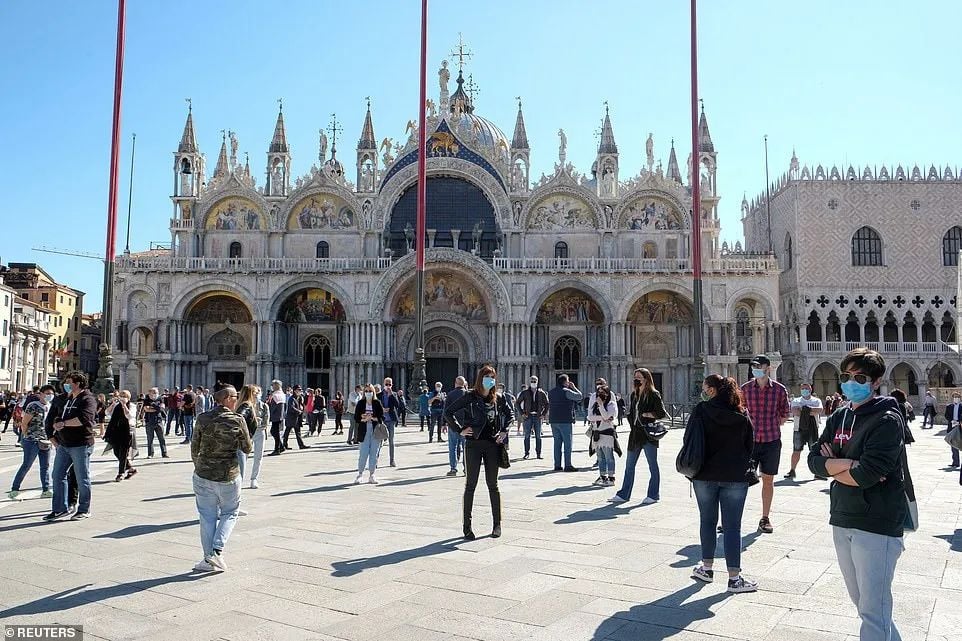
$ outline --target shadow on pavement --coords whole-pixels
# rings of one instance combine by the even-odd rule
[[[606,489],[602,486],[586,485],[580,485],[547,490],[536,496],[539,498],[543,498],[559,496],[566,496],[578,493],[596,491]]]
[[[196,520],[185,521],[163,524],[150,524],[130,526],[114,532],[93,536],[94,539],[123,539],[136,537],[163,531],[187,527],[196,525],[200,522]]]
[[[591,510],[585,510],[572,513],[565,517],[554,522],[559,525],[584,522],[593,522],[609,520],[614,520],[620,516],[628,513],[633,509],[645,507],[639,502],[631,505],[607,503]]]
[[[0,611],[0,620],[8,620],[13,617],[53,613],[60,613],[65,610],[91,603],[98,603],[111,599],[130,595],[162,585],[192,581],[204,578],[207,573],[190,573],[89,589],[89,584],[40,598],[31,602]]]
[[[401,563],[414,558],[421,558],[449,553],[458,549],[455,543],[463,541],[463,538],[453,538],[431,543],[424,546],[390,553],[378,556],[362,558],[344,561],[336,561],[332,563],[332,577],[344,577],[356,575],[364,571]]]
[[[142,502],[154,502],[158,501],[175,499],[186,498],[192,498],[195,496],[192,492],[190,493],[175,494],[169,495],[142,499]]]
[[[677,554],[685,557],[670,564],[670,567],[677,568],[689,568],[702,561],[701,547],[700,543],[686,546],[678,550]],[[755,530],[741,537],[741,543],[742,551],[746,550],[752,544],[762,535],[759,531]],[[724,548],[723,535],[719,533],[718,538],[715,555],[716,559],[724,559]]]
[[[936,535],[934,538],[945,540],[951,544],[950,551],[962,552],[962,529],[956,529],[953,534]]]
[[[716,593],[698,600],[684,602],[707,585],[699,582],[650,603],[636,605],[625,611],[619,612],[602,622],[591,637],[591,641],[601,641],[608,638],[618,629],[626,626],[637,625],[645,626],[637,631],[633,638],[649,641],[659,641],[675,637],[682,630],[686,630],[694,622],[712,618],[715,614],[708,608],[728,598],[727,592]],[[625,636],[621,633],[617,636]]]

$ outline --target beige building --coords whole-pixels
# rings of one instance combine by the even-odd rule
[[[54,353],[56,348],[55,318],[59,318],[60,314],[43,305],[18,297],[13,302],[13,319],[11,337],[11,362],[12,388],[18,391],[28,390],[35,385],[46,384],[50,378],[56,375],[57,359]]]
[[[472,378],[479,364],[493,362],[510,388],[517,389],[535,372],[549,386],[564,372],[584,387],[604,375],[618,392],[627,392],[633,368],[649,366],[669,402],[689,399],[694,331],[703,331],[710,369],[744,375],[750,355],[766,351],[778,363],[779,314],[776,261],[766,254],[751,254],[719,245],[717,154],[703,113],[700,150],[693,172],[681,169],[674,147],[662,146],[657,163],[653,136],[647,142],[645,167],[621,167],[611,114],[605,108],[597,154],[588,171],[579,170],[567,157],[567,134],[541,144],[556,158],[553,171],[535,179],[529,175],[532,152],[520,103],[511,138],[479,114],[460,73],[450,95],[446,67],[439,71],[440,94],[427,105],[427,271],[424,301],[428,378],[450,386],[459,373]],[[268,383],[273,377],[334,391],[390,375],[406,387],[415,350],[414,235],[418,147],[414,121],[399,140],[375,138],[371,106],[359,121],[360,136],[349,161],[335,128],[321,135],[316,164],[296,177],[283,114],[279,112],[266,154],[266,180],[259,186],[233,132],[224,136],[213,173],[208,177],[190,113],[173,159],[172,248],[122,256],[117,261],[112,337],[121,386],[136,390],[220,381]],[[697,328],[691,299],[691,180],[700,180],[706,324]],[[574,122],[587,137],[595,125]]]
[[[38,265],[34,263],[10,263],[5,274],[7,284],[18,292],[21,297],[30,302],[57,312],[51,315],[51,329],[56,340],[55,349],[63,355],[58,358],[58,366],[63,372],[80,368],[80,343],[82,335],[81,321],[83,313],[83,299],[84,293],[58,282]]]
[[[883,167],[802,167],[794,154],[788,171],[771,186],[770,219],[765,194],[743,205],[744,233],[749,251],[764,251],[772,247],[779,260],[779,309],[787,331],[781,348],[785,362],[781,379],[793,384],[811,380],[819,394],[837,390],[838,363],[845,351],[864,344],[883,353],[889,370],[885,389],[898,387],[917,400],[928,387],[951,387],[962,382],[960,356],[950,347],[956,345],[958,263],[962,240],[962,176],[957,168]]]

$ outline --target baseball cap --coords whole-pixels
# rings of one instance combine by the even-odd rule
[[[770,366],[771,363],[768,357],[763,354],[759,354],[754,357],[751,361],[750,365],[757,365]]]

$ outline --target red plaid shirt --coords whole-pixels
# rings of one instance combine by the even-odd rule
[[[770,379],[768,385],[759,386],[754,379],[741,386],[747,408],[754,427],[754,439],[756,443],[767,443],[781,439],[781,423],[790,416],[790,407],[786,388],[781,384]]]

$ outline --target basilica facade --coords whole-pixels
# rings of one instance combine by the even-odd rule
[[[337,129],[321,136],[317,165],[295,177],[281,110],[267,151],[265,184],[258,185],[247,163],[239,163],[237,135],[225,136],[213,173],[208,175],[189,113],[174,159],[170,248],[126,255],[117,260],[112,339],[121,386],[132,390],[222,382],[267,384],[273,377],[335,392],[390,375],[407,387],[416,346],[415,244],[424,241],[427,266],[423,301],[428,378],[450,387],[458,373],[472,378],[479,364],[492,362],[509,388],[517,389],[534,373],[549,385],[563,372],[583,386],[604,375],[616,391],[626,392],[634,367],[649,367],[668,402],[687,402],[691,391],[694,332],[702,331],[709,370],[743,376],[751,354],[765,352],[778,365],[782,339],[778,262],[767,250],[754,254],[719,243],[717,156],[705,114],[701,113],[699,154],[683,174],[672,146],[665,166],[655,161],[652,136],[648,138],[646,167],[622,168],[612,122],[606,106],[596,160],[586,173],[567,160],[565,132],[559,131],[555,170],[534,180],[529,174],[531,155],[521,102],[511,137],[479,114],[460,72],[451,94],[446,62],[439,71],[439,96],[427,103],[426,146],[419,150],[416,121],[409,121],[403,141],[376,138],[369,104],[350,165],[338,151]],[[692,291],[692,211],[701,216],[705,325],[696,328]],[[415,237],[417,161],[422,152],[427,162],[427,232],[424,240]],[[691,181],[699,180],[702,201],[693,206]]]

